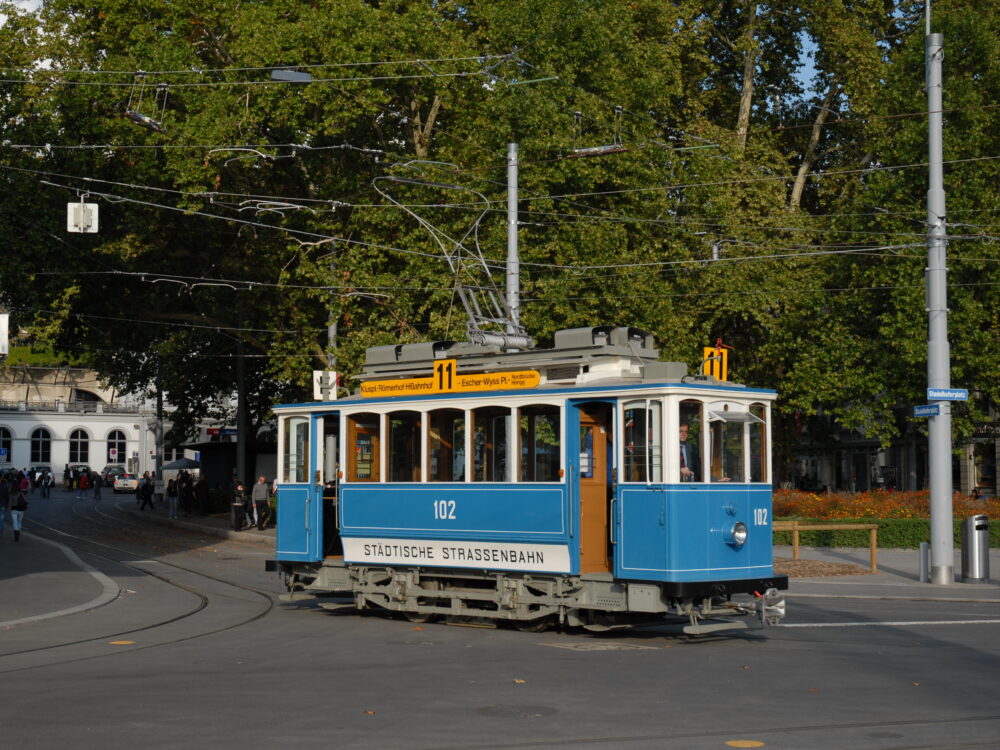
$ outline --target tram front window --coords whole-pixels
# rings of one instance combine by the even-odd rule
[[[714,421],[710,423],[712,455],[711,472],[711,482],[743,482],[743,422]]]
[[[760,421],[748,424],[750,449],[750,482],[764,482],[768,481],[767,463],[768,461],[765,426],[764,422],[766,415],[765,407],[759,404],[755,404],[750,407],[750,413]]]
[[[678,457],[679,474],[678,478],[682,482],[703,482],[701,453],[702,417],[702,402],[687,400],[680,403],[679,414],[679,435],[680,449]]]

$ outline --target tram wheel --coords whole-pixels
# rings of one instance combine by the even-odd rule
[[[512,621],[515,628],[520,632],[533,633],[539,633],[548,629],[554,623],[554,617],[550,615],[530,620],[518,620]]]
[[[401,614],[410,622],[420,624],[427,623],[433,621],[436,617],[435,613],[405,611]]]

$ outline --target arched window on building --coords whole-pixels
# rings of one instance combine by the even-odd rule
[[[110,432],[107,438],[107,463],[126,463],[127,458],[126,449],[126,436],[124,432],[116,429]]]
[[[89,464],[89,436],[85,430],[79,428],[74,430],[70,433],[69,446],[69,462],[72,464]]]
[[[7,464],[12,463],[13,459],[12,452],[12,433],[7,427],[0,427],[0,464]]]
[[[39,427],[32,431],[30,438],[30,460],[31,464],[51,464],[51,434],[47,428]]]

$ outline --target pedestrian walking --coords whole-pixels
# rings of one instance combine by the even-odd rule
[[[93,499],[97,501],[101,500],[101,488],[103,484],[102,478],[96,471],[92,471],[90,475],[91,481],[93,488]]]
[[[178,519],[178,497],[179,499],[178,484],[175,478],[171,478],[168,482],[166,490],[168,505],[168,515],[170,519]]]
[[[28,509],[28,505],[24,488],[18,487],[11,498],[10,511],[14,533],[14,540],[19,541],[22,525],[24,512]]]
[[[87,491],[90,487],[90,477],[89,470],[85,469],[81,469],[79,473],[77,487],[77,499],[86,499]]]
[[[232,510],[233,531],[242,531],[246,526],[246,507],[248,501],[243,483],[237,480],[233,489]]]
[[[258,530],[264,530],[268,510],[269,492],[269,488],[264,475],[260,475],[257,482],[253,487],[251,495],[256,517],[256,525]]]
[[[43,475],[41,482],[42,492],[42,498],[47,499],[51,497],[51,488],[54,482],[52,474],[46,470]]]
[[[6,475],[0,476],[0,536],[2,536],[11,496],[11,486]]]
[[[154,510],[153,497],[154,486],[147,472],[147,475],[143,477],[142,483],[137,490],[137,493],[141,499],[140,510],[144,510],[148,504],[150,510]]]
[[[190,517],[194,502],[193,483],[189,472],[183,470],[178,481],[180,502],[185,517]]]

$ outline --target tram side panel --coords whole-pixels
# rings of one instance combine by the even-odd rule
[[[395,565],[513,570],[559,573],[572,573],[575,563],[570,551],[571,542],[565,486],[560,484],[518,484],[513,491],[510,484],[393,484],[377,485],[341,484],[341,534],[346,562],[369,565]]]

